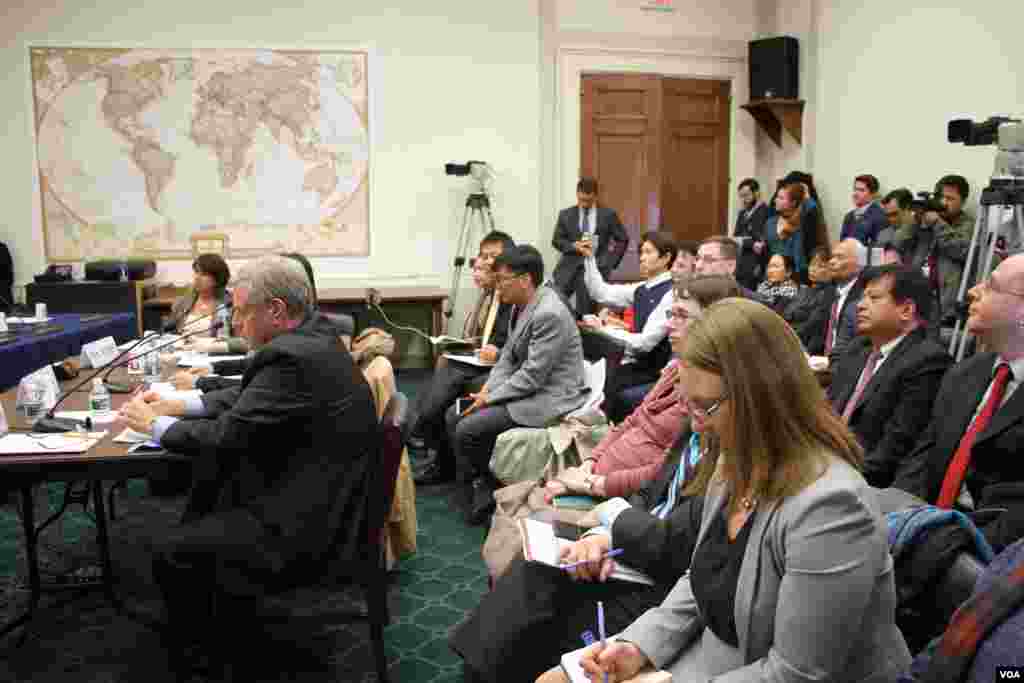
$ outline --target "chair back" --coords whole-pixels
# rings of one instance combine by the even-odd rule
[[[396,487],[398,473],[404,451],[406,437],[409,426],[407,397],[400,392],[395,392],[390,399],[381,419],[380,424],[382,435],[380,457],[371,480],[371,491],[377,494],[372,495],[367,523],[368,542],[371,547],[380,546],[388,515],[391,509]]]
[[[354,336],[355,322],[352,315],[341,313],[330,313],[321,311],[322,315],[338,327],[341,335]]]

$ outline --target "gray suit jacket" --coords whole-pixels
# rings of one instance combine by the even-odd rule
[[[825,474],[794,497],[759,507],[750,533],[738,581],[734,608],[740,648],[725,645],[705,626],[693,594],[688,573],[681,578],[660,607],[649,610],[619,636],[637,645],[658,668],[670,668],[675,680],[762,681],[805,683],[812,681],[889,681],[908,668],[912,657],[894,621],[896,602],[892,563],[887,544],[887,527],[875,495],[857,470],[834,457]],[[728,498],[721,481],[711,485],[706,500],[697,548],[714,516],[721,514]]]
[[[534,300],[519,313],[516,325],[510,332],[496,364],[491,371],[486,385],[489,404],[504,404],[515,421],[524,426],[537,427],[548,425],[584,403],[586,387],[581,339],[572,314],[550,286],[544,285],[537,290]]]

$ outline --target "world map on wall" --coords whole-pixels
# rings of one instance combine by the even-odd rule
[[[365,52],[270,50],[190,50],[30,47],[30,58],[41,207],[47,259],[54,262],[114,257],[191,258],[192,240],[209,233],[226,235],[230,257],[247,257],[269,252],[299,251],[307,255],[366,255],[369,251],[369,147],[367,61]]]

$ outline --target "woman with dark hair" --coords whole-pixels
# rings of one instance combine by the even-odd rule
[[[776,214],[767,219],[764,232],[769,255],[778,254],[788,256],[794,264],[793,277],[801,282],[806,281],[807,262],[804,247],[805,233],[803,229],[801,207],[806,197],[806,193],[802,185],[797,183],[790,183],[781,188],[775,198]]]
[[[770,306],[779,313],[797,296],[800,286],[794,279],[794,262],[790,256],[783,254],[773,254],[767,263],[765,280],[758,285],[757,292],[765,302],[770,302]]]
[[[199,332],[192,337],[194,348],[203,352],[247,353],[249,344],[242,338],[233,336],[230,306],[232,298],[226,288],[230,279],[230,269],[222,257],[216,254],[206,253],[198,256],[193,263],[193,285],[172,305],[171,318],[177,322],[177,333]],[[217,322],[221,323],[219,330],[214,330],[213,325]],[[204,335],[204,328],[210,331]]]

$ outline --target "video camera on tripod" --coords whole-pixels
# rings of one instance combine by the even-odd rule
[[[922,213],[932,211],[942,213],[946,210],[939,192],[920,191],[916,193],[914,198],[912,199],[910,209],[916,213]]]
[[[997,145],[998,149],[989,186],[984,189],[979,200],[979,209],[957,296],[957,319],[950,345],[950,352],[958,362],[962,359],[968,339],[966,331],[967,305],[966,295],[971,281],[980,281],[988,277],[993,268],[995,252],[1021,248],[1024,243],[1024,119],[1001,116],[993,116],[979,123],[969,119],[955,119],[948,123],[947,135],[949,143],[962,143],[968,146]],[[969,276],[976,272],[974,279]]]
[[[475,243],[473,226],[479,225],[481,234],[495,229],[495,223],[491,209],[491,204],[488,192],[495,175],[493,168],[486,161],[471,161],[461,164],[453,162],[445,164],[445,175],[460,177],[469,176],[473,183],[465,202],[465,209],[456,248],[456,255],[453,262],[454,267],[447,308],[444,313],[445,323],[451,318],[455,309],[462,269],[469,260],[472,268],[472,259],[468,259],[468,253]]]

